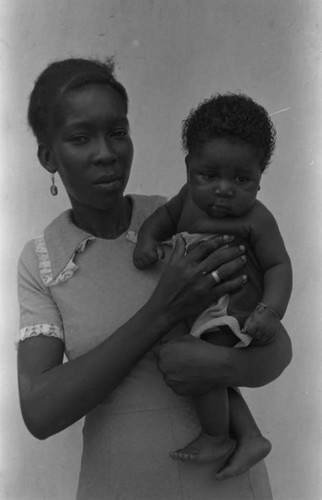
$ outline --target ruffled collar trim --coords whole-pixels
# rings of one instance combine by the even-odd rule
[[[60,283],[70,278],[79,267],[73,262],[76,252],[84,252],[89,243],[97,239],[96,237],[75,225],[72,219],[72,210],[66,210],[49,224],[42,235],[35,239],[36,251],[38,258],[41,277],[46,286],[52,286]],[[125,236],[128,241],[135,243],[138,230],[145,218],[143,195],[130,195],[132,206],[132,214],[130,224],[128,230],[118,237],[120,238]]]

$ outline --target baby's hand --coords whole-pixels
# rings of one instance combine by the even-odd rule
[[[153,239],[145,239],[143,240],[138,240],[133,253],[133,260],[134,264],[138,269],[142,270],[154,264],[160,260],[164,257],[164,250],[161,244],[157,240]]]
[[[252,313],[247,319],[242,330],[243,333],[248,333],[253,339],[252,344],[260,345],[269,343],[274,340],[276,335],[280,329],[280,321],[276,315],[271,311],[267,308],[261,308],[255,309]]]

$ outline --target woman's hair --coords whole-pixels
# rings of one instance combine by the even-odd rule
[[[59,107],[64,96],[69,92],[91,84],[107,84],[117,92],[124,104],[126,112],[128,111],[128,95],[123,85],[115,78],[114,73],[115,64],[113,58],[108,58],[105,63],[94,59],[71,58],[52,63],[40,74],[30,95],[28,111],[28,122],[38,142],[43,142],[50,141],[51,133],[55,127],[60,114]]]
[[[223,94],[217,94],[201,102],[196,108],[191,110],[187,118],[183,121],[182,130],[182,144],[185,151],[189,154],[197,147],[214,139],[219,138],[226,137],[236,141],[244,142],[258,149],[261,155],[261,165],[263,170],[268,166],[275,147],[276,133],[274,126],[266,110],[260,105],[255,102],[249,97],[240,93],[227,93]]]

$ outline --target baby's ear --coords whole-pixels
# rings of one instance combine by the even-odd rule
[[[186,169],[187,183],[188,184],[190,184],[190,163],[191,159],[189,155],[189,153],[185,158]]]
[[[38,156],[39,161],[44,168],[49,172],[53,174],[58,170],[54,164],[52,150],[44,143],[40,143],[38,146],[37,156]]]
[[[186,168],[187,178],[189,178],[190,161],[189,153],[187,156],[186,154],[185,160]]]

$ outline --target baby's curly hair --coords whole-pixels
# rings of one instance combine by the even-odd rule
[[[249,97],[241,93],[226,93],[224,94],[216,94],[203,101],[194,109],[192,109],[187,117],[182,123],[182,142],[183,148],[186,153],[190,153],[198,146],[217,138],[225,137],[252,145],[260,151],[261,155],[261,166],[263,171],[267,167],[270,161],[275,147],[276,139],[276,130],[266,110],[260,105],[255,102]]]

